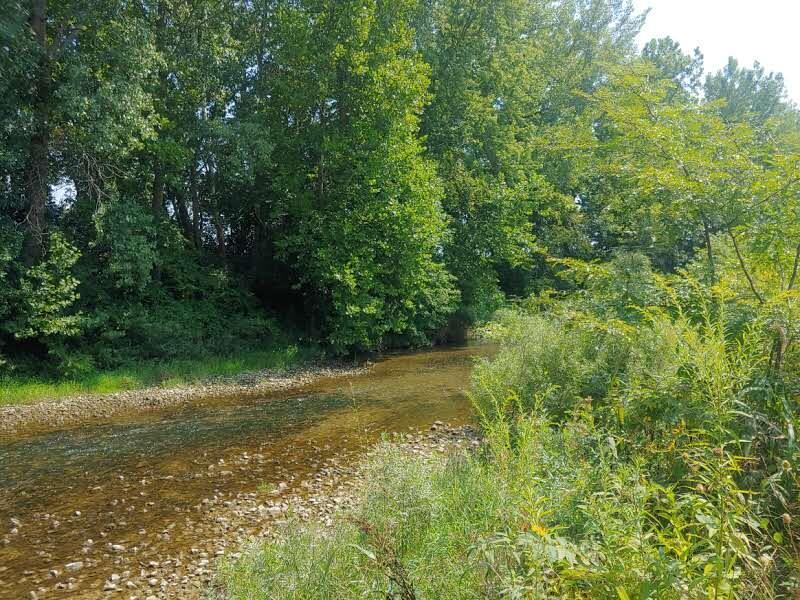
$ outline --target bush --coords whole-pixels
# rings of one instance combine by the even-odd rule
[[[569,314],[554,316],[542,314],[526,314],[511,310],[499,313],[495,324],[485,330],[488,336],[501,344],[498,354],[491,363],[479,364],[475,369],[471,397],[483,422],[491,422],[504,413],[512,415],[543,412],[555,420],[561,420],[579,404],[590,398],[606,398],[609,389],[617,380],[630,352],[630,327],[623,322],[601,323],[584,315]]]
[[[486,332],[500,344],[496,357],[475,367],[470,393],[487,440],[482,453],[426,462],[387,446],[373,461],[365,489],[355,510],[342,516],[333,533],[289,530],[279,543],[252,548],[244,561],[228,565],[219,582],[227,597],[289,597],[486,598],[767,598],[788,597],[800,587],[797,554],[798,482],[794,466],[799,458],[794,433],[799,422],[791,393],[797,375],[788,368],[775,372],[769,316],[760,311],[750,323],[741,322],[742,309],[728,298],[691,280],[648,279],[656,294],[596,294],[588,304],[582,291],[559,302],[545,301],[501,313]],[[644,289],[632,279],[624,289]]]
[[[735,590],[763,598],[775,585],[772,559],[763,540],[749,514],[750,506],[727,488],[723,503],[716,493],[700,492],[697,486],[675,489],[651,480],[642,462],[621,460],[613,442],[585,416],[571,419],[560,429],[540,419],[526,418],[518,421],[513,449],[499,428],[490,435],[485,456],[457,456],[429,463],[386,445],[373,460],[367,476],[368,485],[354,510],[341,515],[332,530],[291,522],[275,542],[252,546],[241,560],[224,565],[218,580],[220,595],[229,598],[449,598],[686,598],[729,597]]]

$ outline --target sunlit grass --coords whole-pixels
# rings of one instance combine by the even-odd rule
[[[137,364],[109,371],[95,371],[73,380],[48,380],[25,377],[8,377],[0,379],[0,406],[29,403],[42,400],[55,399],[82,394],[105,394],[156,386],[167,388],[175,388],[216,377],[231,377],[245,372],[266,369],[280,370],[301,364],[319,354],[316,350],[291,344],[271,348],[249,351],[227,356],[213,356],[190,360],[177,360],[162,362]]]
[[[605,321],[608,313],[579,312],[567,303],[548,312],[509,311],[499,315],[493,333],[501,348],[494,358],[475,367],[469,392],[485,437],[482,448],[472,454],[424,457],[400,446],[382,445],[366,466],[351,507],[341,509],[329,527],[296,514],[272,539],[259,541],[221,563],[211,597],[228,600],[263,598],[310,599],[413,598],[477,599],[481,598],[714,599],[789,597],[798,587],[797,552],[792,525],[798,519],[796,505],[784,499],[797,497],[796,444],[757,447],[759,462],[740,458],[754,449],[753,416],[758,415],[775,432],[790,411],[763,383],[766,342],[755,327],[734,338],[719,312],[696,321],[652,309],[647,320]]]

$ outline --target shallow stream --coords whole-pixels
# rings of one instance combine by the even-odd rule
[[[233,497],[236,493],[288,489],[314,471],[330,456],[356,456],[384,433],[426,429],[437,420],[457,425],[470,421],[471,410],[464,394],[473,362],[491,351],[483,345],[385,356],[366,374],[348,378],[321,380],[309,386],[260,398],[200,401],[178,410],[148,414],[111,424],[86,426],[32,436],[0,440],[0,598],[55,597],[93,597],[103,594],[103,584],[114,570],[139,567],[154,557],[176,554],[203,543],[195,529],[177,524],[210,497]],[[64,566],[79,561],[84,565],[72,572]],[[118,597],[137,596],[124,589]]]

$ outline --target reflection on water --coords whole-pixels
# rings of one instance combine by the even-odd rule
[[[368,374],[347,379],[332,379],[270,398],[217,400],[164,414],[143,416],[136,422],[89,426],[1,442],[0,452],[0,598],[24,597],[51,570],[73,560],[90,560],[96,552],[98,577],[105,577],[100,566],[102,550],[87,550],[87,539],[139,545],[160,552],[175,552],[182,545],[192,543],[191,532],[164,540],[150,535],[178,513],[188,511],[208,495],[256,490],[260,483],[290,480],[308,473],[327,456],[354,450],[374,441],[382,432],[429,426],[435,419],[460,424],[471,418],[464,392],[473,360],[490,352],[488,347],[475,346],[387,357]],[[244,467],[224,469],[249,453],[259,457]]]

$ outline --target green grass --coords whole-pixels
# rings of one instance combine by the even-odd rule
[[[367,468],[364,480],[370,482],[354,512],[341,515],[333,527],[326,531],[314,525],[291,520],[278,541],[255,546],[240,559],[224,564],[217,582],[221,597],[249,599],[364,598],[400,598],[404,586],[412,584],[419,598],[481,597],[462,593],[468,588],[476,588],[468,555],[474,539],[490,533],[501,523],[507,496],[495,487],[491,475],[478,463],[465,458],[459,462],[425,461],[391,444],[383,446]]]
[[[276,540],[253,546],[240,559],[222,564],[216,583],[217,598],[249,600],[270,599],[445,598],[449,599],[512,598],[603,598],[619,600],[617,586],[631,591],[630,598],[679,598],[681,593],[670,589],[671,577],[683,575],[680,563],[660,554],[655,543],[643,546],[631,543],[647,534],[648,519],[636,485],[642,473],[632,465],[619,464],[599,450],[604,438],[578,425],[554,431],[546,422],[532,420],[521,424],[520,436],[512,453],[501,435],[490,439],[487,455],[439,457],[429,461],[391,444],[384,445],[368,465],[364,480],[369,482],[352,512],[342,513],[331,529],[292,520]],[[656,595],[641,594],[644,584],[651,584]]]
[[[42,400],[59,399],[80,394],[105,394],[156,386],[167,388],[178,387],[215,377],[226,377],[263,369],[284,369],[300,365],[319,355],[317,350],[288,343],[279,346],[243,352],[227,356],[212,356],[195,359],[187,359],[135,364],[110,371],[92,371],[78,378],[67,380],[50,380],[27,377],[7,377],[0,379],[0,406],[24,404]]]
[[[240,558],[222,563],[212,593],[230,600],[389,598],[393,599],[568,598],[584,600],[789,598],[800,589],[796,501],[798,496],[800,452],[793,440],[763,442],[789,417],[798,429],[798,419],[766,384],[764,350],[769,351],[757,329],[733,338],[721,313],[696,321],[651,310],[648,319],[624,323],[565,307],[564,313],[509,313],[496,324],[500,353],[473,370],[471,396],[486,437],[482,453],[427,461],[396,446],[384,445],[369,463],[355,507],[341,514],[331,529],[294,520],[275,539],[251,546]],[[762,431],[753,415],[773,422]]]

